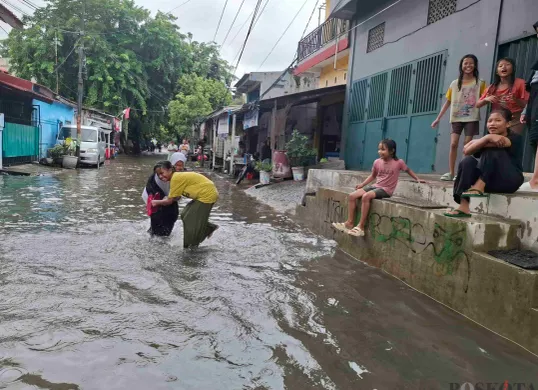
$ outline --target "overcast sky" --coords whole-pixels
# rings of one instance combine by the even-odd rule
[[[244,72],[263,71],[279,71],[285,69],[293,59],[300,38],[311,14],[318,0],[270,0],[251,36],[236,74],[239,78]],[[177,23],[184,33],[191,32],[195,40],[208,42],[213,40],[220,15],[227,0],[161,0],[135,0],[137,4],[149,9],[154,13],[160,10],[167,12],[183,3],[188,2],[171,12],[178,17]],[[221,49],[222,57],[231,63],[238,54],[248,29],[248,22],[245,23],[254,9],[257,0],[245,0],[244,4],[227,41]],[[243,0],[229,0],[216,40],[217,44],[221,44]],[[261,68],[262,63],[271,49],[303,4],[305,4],[297,18],[274,51]],[[8,2],[31,14],[31,8],[25,6],[21,0],[10,0]],[[318,23],[318,13],[317,9],[308,28],[307,33],[314,29]],[[46,1],[40,0],[31,0],[35,5],[43,5]],[[243,24],[244,26],[235,40],[232,40]],[[0,29],[0,39],[6,36],[5,32]],[[8,26],[0,21],[0,25],[8,30]],[[14,10],[15,14],[21,16],[21,12]],[[323,4],[324,0],[320,0],[318,4]]]

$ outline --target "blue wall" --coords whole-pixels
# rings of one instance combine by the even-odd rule
[[[58,102],[53,102],[51,105],[45,102],[34,100],[32,104],[40,107],[40,127],[41,131],[40,140],[40,158],[43,158],[47,156],[47,150],[55,145],[60,122],[64,124],[70,123],[74,124],[74,117],[75,109],[69,106]]]

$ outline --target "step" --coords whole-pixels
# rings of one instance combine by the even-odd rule
[[[533,250],[538,251],[538,193],[524,192],[512,194],[491,194],[488,198],[472,199],[471,208],[474,213],[520,221],[522,228],[520,232],[520,239],[523,247]],[[423,184],[412,181],[406,175],[402,175],[394,195],[395,198],[403,198],[430,202],[433,208],[435,204],[441,207],[458,207],[453,198],[453,183],[433,180]],[[341,189],[345,188],[349,191],[369,176],[370,172],[318,170],[311,170],[308,177],[307,188],[307,193],[314,193],[323,187]]]
[[[432,204],[426,203],[427,207],[423,208],[417,206],[418,202],[414,199],[407,204],[405,199],[396,199],[397,202],[386,200],[373,200],[367,228],[377,240],[413,242],[417,246],[416,250],[420,250],[419,242],[424,241],[427,237],[432,238],[434,234],[443,235],[447,234],[465,238],[465,246],[470,249],[477,250],[513,249],[519,248],[520,241],[518,235],[521,226],[519,221],[505,219],[484,215],[474,214],[472,218],[460,219],[450,218],[443,215],[447,210],[446,208],[431,208]],[[335,222],[344,222],[347,218],[347,208],[349,189],[320,188],[315,198],[309,197],[306,208],[311,212],[322,213],[326,229],[332,229],[331,224]],[[443,226],[449,226],[446,230]]]

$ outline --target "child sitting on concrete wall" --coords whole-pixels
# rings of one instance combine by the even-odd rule
[[[391,197],[398,183],[400,170],[406,172],[414,179],[418,182],[423,183],[410,168],[408,168],[404,161],[396,156],[397,143],[389,138],[381,141],[378,147],[378,154],[381,157],[374,162],[371,175],[362,183],[356,186],[356,191],[349,195],[348,204],[348,220],[344,223],[333,223],[333,227],[338,230],[353,236],[360,237],[365,236],[365,227],[372,199],[379,199]],[[359,224],[355,227],[354,226],[356,207],[356,201],[362,198],[361,216]],[[372,186],[367,185],[377,179],[376,184]]]

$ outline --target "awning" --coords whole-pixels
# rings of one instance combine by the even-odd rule
[[[26,80],[4,73],[0,72],[0,86],[16,91],[20,93],[29,97],[49,103],[51,103],[55,100],[35,92],[34,93],[33,86],[33,82]]]
[[[345,93],[346,85],[331,86],[333,87],[320,88],[298,93],[285,95],[270,99],[266,99],[259,101],[259,106],[261,110],[266,111],[273,109],[276,101],[278,108],[284,107],[291,104],[293,106],[307,104],[317,102],[331,95],[336,95]]]
[[[13,28],[17,28],[21,29],[23,28],[23,24],[21,20],[7,8],[4,5],[0,4],[0,19],[9,25]]]

